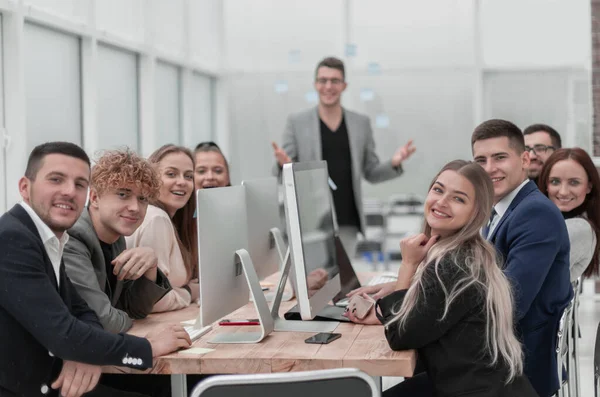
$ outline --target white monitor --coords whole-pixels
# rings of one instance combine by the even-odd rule
[[[283,178],[284,198],[290,254],[295,275],[296,291],[301,318],[305,320],[311,320],[325,307],[340,290],[340,274],[336,253],[332,200],[330,192],[327,164],[325,161],[302,163],[289,163],[284,165],[282,174]],[[328,275],[328,279],[324,286],[317,290],[309,285],[310,281],[307,276],[318,269],[324,269]]]
[[[242,184],[245,188],[247,212],[248,236],[248,250],[259,279],[261,280],[275,273],[280,269],[281,258],[286,252],[280,253],[278,249],[284,249],[278,246],[276,239],[281,239],[279,229],[280,223],[278,197],[278,185],[275,177],[242,181]]]
[[[197,191],[197,223],[200,291],[200,319],[203,326],[209,325],[226,316],[249,303],[250,291],[261,322],[261,333],[224,333],[217,334],[211,343],[249,343],[261,341],[273,328],[273,321],[260,287],[252,261],[247,251],[248,243],[245,191],[243,185],[210,189],[201,189]]]

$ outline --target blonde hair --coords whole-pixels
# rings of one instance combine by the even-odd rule
[[[418,301],[424,299],[425,286],[434,281],[440,283],[446,297],[444,311],[440,320],[447,316],[450,306],[461,294],[470,288],[477,288],[484,298],[486,323],[485,348],[491,359],[489,364],[491,368],[502,360],[509,368],[506,384],[523,373],[523,355],[521,345],[514,334],[513,313],[513,297],[509,282],[498,265],[495,248],[481,236],[480,229],[490,217],[493,204],[493,186],[491,180],[482,167],[474,163],[461,160],[456,160],[445,165],[432,181],[430,189],[441,173],[448,170],[453,171],[466,178],[473,186],[475,191],[474,212],[467,224],[454,234],[442,239],[431,248],[417,269],[402,304],[398,310],[393,312],[395,317],[385,325],[389,327],[396,321],[401,333],[405,326],[407,319],[415,307]],[[449,291],[440,278],[440,264],[444,259],[452,261],[452,265],[458,268],[456,274],[458,279]],[[431,236],[431,228],[425,220],[423,230],[426,235]],[[437,280],[432,280],[430,274],[435,274]]]

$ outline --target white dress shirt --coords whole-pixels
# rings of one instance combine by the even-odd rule
[[[496,214],[491,223],[489,228],[488,239],[493,233],[496,227],[510,206],[512,202],[519,192],[529,181],[529,179],[526,179],[517,187],[498,202],[494,207]]]
[[[31,207],[25,202],[18,203],[22,206],[29,215],[34,223],[40,236],[47,253],[52,263],[56,277],[57,285],[60,286],[60,282],[59,271],[64,248],[69,238],[66,230],[63,234],[60,240],[58,238],[52,230],[48,227]]]

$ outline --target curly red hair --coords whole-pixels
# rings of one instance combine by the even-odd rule
[[[144,196],[151,200],[155,200],[158,196],[160,187],[162,182],[153,166],[145,159],[128,149],[124,150],[117,150],[105,151],[96,161],[91,172],[91,186],[100,195],[109,190],[129,185],[133,185],[139,188]]]

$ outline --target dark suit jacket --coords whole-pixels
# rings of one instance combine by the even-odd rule
[[[570,281],[569,260],[570,243],[564,219],[557,207],[545,196],[541,193],[533,182],[529,181],[518,193],[489,238],[503,258],[505,273],[511,281],[516,299],[516,310],[517,330],[524,345],[525,357],[525,371],[535,389],[541,397],[551,396],[559,387],[557,371],[556,348],[558,324],[563,311],[573,297],[573,293]]]
[[[434,266],[430,265],[424,275],[424,289],[407,319],[404,327],[401,331],[397,323],[391,323],[386,329],[385,333],[390,346],[394,350],[418,349],[419,365],[424,366],[438,397],[464,396],[475,397],[538,397],[525,375],[520,376],[509,384],[505,384],[508,368],[504,363],[500,362],[494,368],[489,368],[490,356],[484,354],[485,348],[486,316],[484,296],[481,290],[473,286],[468,288],[452,302],[446,315],[442,321],[446,299],[444,291],[436,275]],[[386,324],[396,316],[392,313],[398,311],[405,297],[407,290],[399,290],[378,301],[382,323]],[[458,266],[449,259],[443,259],[439,266],[439,277],[449,292],[464,274]]]
[[[49,387],[57,373],[51,369],[67,360],[99,365],[124,365],[140,369],[152,367],[152,353],[150,343],[145,339],[123,334],[112,334],[103,330],[96,315],[77,293],[66,275],[63,263],[60,269],[60,287],[58,287],[54,270],[34,223],[27,213],[19,204],[0,217],[0,327],[0,395],[6,394],[26,397],[41,396],[45,385]]]
[[[96,313],[105,330],[115,333],[124,332],[130,329],[132,325],[132,318],[138,319],[146,317],[152,310],[154,304],[164,296],[171,288],[168,280],[158,269],[156,283],[144,277],[134,280],[117,281],[114,291],[105,291],[107,277],[105,260],[99,239],[94,228],[87,207],[76,223],[68,232],[70,238],[64,249],[64,260],[67,274],[79,294]],[[115,258],[126,249],[125,239],[121,236],[111,247]]]

